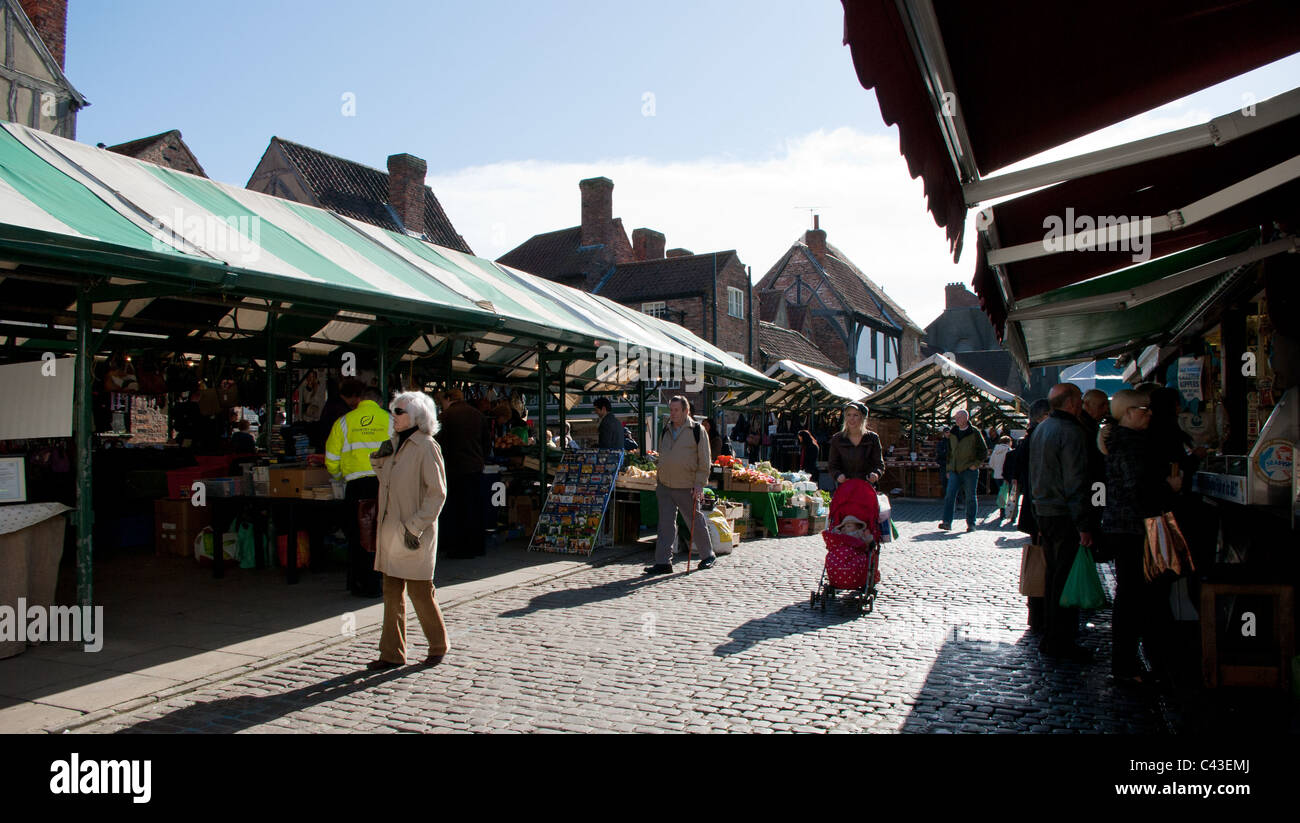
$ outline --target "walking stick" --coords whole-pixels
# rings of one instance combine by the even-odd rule
[[[695,519],[698,507],[698,501],[696,499],[692,488],[692,508],[689,531],[690,533],[690,540],[687,553],[686,570],[689,574],[690,569],[691,553],[694,547],[694,539]]]

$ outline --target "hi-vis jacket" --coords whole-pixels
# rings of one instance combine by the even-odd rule
[[[375,474],[369,460],[370,454],[389,438],[389,414],[372,400],[363,400],[357,407],[338,419],[334,424],[325,445],[325,465],[330,475],[348,481]]]

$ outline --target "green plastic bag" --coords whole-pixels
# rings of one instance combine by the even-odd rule
[[[1003,482],[999,489],[997,497],[997,509],[1006,509],[1009,501],[1009,483]]]
[[[241,522],[236,530],[238,555],[241,568],[247,569],[256,568],[256,547],[253,524],[246,522]]]
[[[1098,609],[1106,606],[1106,596],[1091,553],[1087,547],[1080,545],[1060,599],[1060,606],[1064,608]]]

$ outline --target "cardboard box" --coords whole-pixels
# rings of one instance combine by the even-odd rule
[[[328,472],[324,468],[312,467],[277,468],[271,467],[269,474],[269,489],[271,497],[291,497],[298,498],[302,497],[303,490],[318,486],[329,485],[330,480]]]
[[[174,500],[163,499],[154,501],[155,519],[155,532],[154,545],[156,555],[175,556],[189,556],[193,554],[193,543],[202,529],[211,525],[211,513],[209,508],[193,506],[189,499]]]

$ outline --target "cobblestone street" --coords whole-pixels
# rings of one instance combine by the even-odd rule
[[[453,649],[438,668],[406,667],[373,674],[362,669],[376,654],[377,634],[234,682],[210,687],[78,729],[84,732],[429,732],[433,731],[844,732],[1164,732],[1162,714],[1151,698],[1109,685],[1109,613],[1093,613],[1081,639],[1098,653],[1093,664],[1054,663],[1040,657],[1024,626],[1024,600],[1016,593],[1022,534],[990,525],[972,534],[936,531],[939,509],[934,502],[895,503],[900,538],[883,551],[881,592],[873,613],[810,610],[808,597],[820,574],[823,553],[821,536],[748,542],[709,570],[648,579],[639,576],[648,552],[537,585],[504,591],[447,610]],[[425,655],[416,620],[408,618],[418,643],[408,654],[416,661]]]

